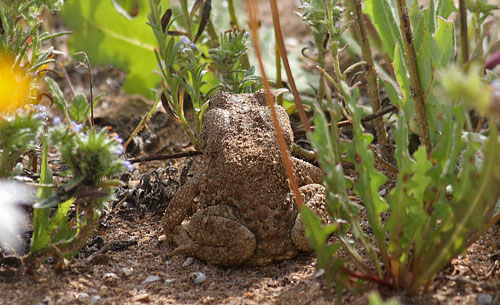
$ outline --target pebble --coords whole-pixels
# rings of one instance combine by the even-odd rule
[[[90,304],[92,305],[97,303],[101,298],[99,295],[95,295],[91,297],[89,301]]]
[[[493,296],[489,294],[484,293],[480,295],[479,294],[478,300],[479,304],[484,305],[488,305],[493,304]]]
[[[192,264],[194,260],[194,258],[190,257],[188,257],[184,262],[182,265],[182,267],[186,267]]]
[[[163,242],[167,240],[167,238],[165,234],[161,235],[158,237],[158,242]]]
[[[133,272],[133,269],[127,268],[128,267],[124,267],[121,269],[122,273],[126,276],[130,276]]]
[[[159,276],[151,275],[149,276],[141,282],[144,284],[158,281],[159,279],[160,281],[160,277]]]
[[[177,280],[173,278],[171,279],[167,279],[166,278],[165,283],[169,284],[176,281]]]
[[[192,279],[194,284],[200,284],[206,281],[207,278],[205,274],[201,272],[193,272],[191,275],[191,279]]]
[[[117,279],[119,278],[117,274],[115,273],[109,272],[111,273],[106,273],[104,276],[104,278],[112,278]]]
[[[150,301],[149,299],[150,295],[146,293],[144,294],[142,294],[136,297],[136,301],[142,302],[146,303]]]
[[[317,270],[313,276],[316,278],[321,277],[325,272],[325,270],[321,268],[318,270]]]

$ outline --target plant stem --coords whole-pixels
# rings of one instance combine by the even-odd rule
[[[307,134],[311,131],[307,116],[306,115],[304,107],[301,100],[293,77],[288,59],[286,50],[280,25],[278,8],[276,0],[270,0],[270,5],[271,7],[273,24],[276,36],[277,36],[281,55],[287,76],[288,82],[292,91],[294,98],[295,104],[298,111],[301,122]],[[256,40],[259,37],[255,37]],[[249,1],[247,1],[248,6]]]
[[[377,113],[381,108],[378,78],[375,68],[367,32],[366,26],[362,12],[360,0],[351,0],[355,9],[355,13],[356,23],[364,61],[366,62],[365,67],[366,75],[368,86],[367,90],[371,103],[373,113]],[[379,116],[374,120],[378,142],[381,146],[385,157],[389,159],[391,155],[391,151],[387,136],[386,128],[384,124],[383,117]]]
[[[250,23],[251,32],[256,56],[258,60],[262,75],[262,82],[263,84],[265,97],[272,114],[273,124],[285,171],[289,179],[290,186],[295,196],[295,201],[298,207],[303,206],[303,202],[296,176],[295,175],[290,155],[278,119],[272,94],[270,90],[270,86],[266,74],[259,45],[258,34],[258,23],[257,19],[258,7],[258,1],[246,0],[247,7]],[[274,12],[277,12],[277,6],[276,9],[273,13],[273,22],[274,20]],[[280,45],[282,47],[281,43],[284,42],[280,38]],[[283,47],[280,51],[285,51]],[[309,125],[306,126],[309,130]],[[277,3],[274,1],[270,1],[272,2]]]
[[[459,0],[460,29],[461,45],[462,64],[467,63],[469,59],[469,46],[468,35],[467,14],[467,9],[466,5],[465,0]]]
[[[432,145],[430,139],[427,116],[425,106],[425,102],[418,69],[416,53],[413,42],[412,31],[407,8],[406,0],[397,0],[397,5],[400,22],[400,29],[402,33],[404,47],[406,54],[407,62],[409,70],[411,86],[410,87],[411,92],[414,102],[416,114],[416,118],[420,131],[419,137],[421,144],[425,146],[427,151],[427,155],[429,158],[432,151]]]
[[[276,34],[275,37],[275,53],[276,83],[276,89],[282,88],[283,86],[281,70],[281,56],[278,39],[279,39]],[[283,96],[281,93],[277,98],[277,104],[281,106],[283,103]]]

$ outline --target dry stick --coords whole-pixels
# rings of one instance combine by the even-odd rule
[[[255,51],[258,60],[262,75],[264,90],[265,88],[265,95],[267,103],[272,113],[273,123],[281,154],[283,163],[290,182],[290,185],[295,196],[296,202],[299,207],[304,204],[299,189],[296,177],[294,173],[290,156],[278,119],[275,107],[274,99],[271,93],[269,83],[265,71],[259,44],[258,35],[258,22],[257,18],[258,8],[258,3],[253,0],[246,0],[250,23],[251,33]],[[277,7],[273,12],[273,22],[278,22],[278,20],[274,19],[274,14],[277,10]],[[280,33],[280,40],[282,43],[282,37]],[[284,53],[284,47],[280,50]],[[309,125],[307,125],[307,131],[309,131]],[[272,2],[277,3],[274,1],[270,1]]]
[[[303,125],[306,133],[309,133],[311,129],[302,103],[292,74],[287,56],[287,53],[282,34],[280,25],[278,8],[276,0],[270,0],[270,4],[272,13],[272,16],[275,33],[278,39],[278,42],[283,63],[287,76],[289,84],[293,94],[296,107],[298,111],[301,122]],[[249,1],[247,0],[247,4]]]
[[[128,160],[129,162],[134,163],[145,162],[150,161],[165,160],[177,158],[188,157],[200,155],[203,153],[200,151],[186,151],[188,152],[184,152],[169,154],[162,154],[152,155],[144,157],[133,158]]]
[[[376,113],[381,109],[378,78],[375,68],[367,32],[365,21],[363,17],[360,0],[351,0],[355,9],[356,23],[361,42],[363,58],[366,63],[365,70],[367,72],[368,94],[370,99],[373,112]],[[387,136],[386,128],[384,124],[383,118],[380,116],[374,120],[378,142],[382,145],[382,150],[386,158],[390,158],[390,148]]]
[[[362,118],[361,117],[361,122],[366,122],[380,117],[388,113],[398,110],[398,108],[394,105],[392,105],[385,108],[381,109],[377,112],[366,116]],[[345,121],[341,121],[337,122],[337,126],[340,127],[349,126],[347,125],[352,125],[352,122],[348,120],[343,120]],[[298,130],[294,132],[294,136],[301,136],[305,134],[305,130]],[[328,125],[331,126],[331,123]],[[314,126],[311,128],[314,129]]]
[[[418,69],[416,53],[414,47],[412,35],[412,31],[407,8],[406,0],[397,0],[397,6],[400,19],[400,29],[402,33],[404,48],[406,52],[411,84],[410,89],[414,102],[417,121],[420,131],[419,140],[426,147],[427,153],[427,157],[430,157],[432,150],[432,145],[430,140],[427,116],[425,106],[425,101],[424,97]]]
[[[469,58],[469,47],[468,34],[467,13],[467,9],[466,5],[465,0],[459,0],[459,4],[460,26],[461,45],[462,57],[462,64],[464,64],[468,62]]]
[[[90,62],[88,57],[86,53],[84,52],[78,52],[74,54],[77,55],[83,55],[86,62],[87,67],[89,76],[90,94],[90,110],[91,112],[89,122],[90,122],[90,126],[94,126],[94,114],[93,95],[93,80]]]

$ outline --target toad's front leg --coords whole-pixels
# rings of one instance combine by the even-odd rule
[[[195,175],[193,178],[188,180],[184,185],[179,188],[169,204],[166,209],[162,219],[162,224],[164,232],[168,237],[174,230],[177,226],[181,224],[188,214],[192,208],[194,203],[194,199],[199,195],[200,191],[200,180],[199,175]]]

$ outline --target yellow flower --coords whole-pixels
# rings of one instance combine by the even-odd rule
[[[0,113],[9,112],[13,111],[23,106],[27,103],[31,90],[32,78],[20,68],[14,70],[14,62],[10,55],[0,53]]]

